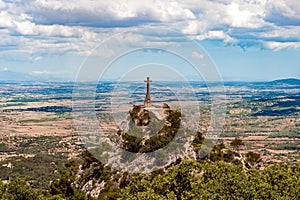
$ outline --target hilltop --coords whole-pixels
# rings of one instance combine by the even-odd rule
[[[300,79],[292,78],[289,78],[285,79],[280,79],[269,82],[272,84],[283,84],[296,85],[300,85]]]
[[[37,78],[29,74],[17,72],[8,70],[3,70],[5,71],[0,71],[0,81],[33,81],[37,80]]]
[[[25,73],[8,70],[0,70],[0,81],[7,81],[20,82],[24,81],[28,82],[43,81],[61,81],[64,80],[58,77],[55,77],[51,75],[47,74],[37,74]]]

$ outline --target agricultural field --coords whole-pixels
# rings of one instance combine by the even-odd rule
[[[71,158],[76,158],[85,149],[85,145],[77,131],[74,124],[76,113],[72,112],[73,83],[53,82],[19,82],[14,83],[8,82],[1,82],[0,87],[0,177],[5,182],[14,174],[23,177],[29,176],[33,186],[39,188],[47,188],[52,180],[60,177],[60,173],[65,167],[64,163]],[[259,167],[263,167],[277,163],[285,163],[292,164],[300,161],[300,85],[288,82],[262,82],[258,83],[232,82],[225,83],[226,107],[225,125],[219,135],[219,142],[223,142],[230,149],[230,142],[236,138],[242,139],[245,144],[239,150],[241,154],[250,150],[260,154],[262,159]],[[96,103],[97,117],[102,128],[109,134],[117,134],[118,127],[114,124],[111,112],[110,98],[112,94],[116,83],[112,82],[99,83],[97,88]],[[201,113],[201,122],[199,130],[205,134],[209,126],[210,110],[211,103],[210,94],[203,83],[191,82]],[[163,91],[158,88],[152,91],[153,102],[175,104],[179,100],[174,94],[168,90]],[[132,95],[130,104],[142,103],[145,94],[143,89],[127,83],[123,86],[129,90],[138,88]],[[182,90],[180,83],[172,83],[167,87],[173,90]],[[194,100],[188,96],[182,96],[181,103]],[[86,84],[86,88],[92,85]],[[126,107],[121,109],[126,110]]]

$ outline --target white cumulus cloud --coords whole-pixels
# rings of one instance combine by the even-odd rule
[[[291,48],[300,48],[300,42],[265,42],[264,44],[266,48],[271,49],[277,51],[284,49]]]
[[[193,50],[192,55],[194,58],[202,59],[205,57],[203,55],[195,51],[194,52]]]
[[[196,39],[201,40],[207,39],[211,39],[222,40],[227,43],[235,43],[238,41],[225,33],[224,32],[224,31],[217,30],[215,31],[209,31],[206,33],[202,35],[197,36]]]
[[[168,1],[164,0],[128,0],[100,1],[90,0],[50,0],[6,1],[0,0],[0,34],[1,38],[0,45],[5,47],[0,51],[12,52],[21,51],[26,52],[30,55],[37,52],[41,54],[50,53],[72,53],[82,55],[87,55],[105,39],[115,33],[141,26],[153,26],[174,29],[180,32],[198,40],[220,40],[227,44],[239,45],[245,48],[256,45],[273,50],[280,50],[286,48],[297,48],[300,40],[300,1],[296,0],[237,0],[233,1],[225,0],[204,0],[200,1],[190,0],[183,1],[175,0]],[[151,42],[141,35],[134,35],[126,34],[120,36],[119,41],[134,44],[144,43],[149,46],[153,45],[162,46],[173,45],[171,38],[168,42],[164,37]],[[103,56],[113,56],[113,51],[103,52]]]

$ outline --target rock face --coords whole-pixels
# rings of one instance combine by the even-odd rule
[[[129,126],[129,130],[125,133],[122,134],[123,144],[124,149],[131,152],[138,153],[143,153],[152,152],[157,150],[163,147],[169,143],[174,137],[179,129],[181,120],[181,113],[176,110],[171,110],[166,104],[160,112],[158,112],[158,109],[145,108],[142,106],[138,106],[134,105],[132,109],[129,112],[130,119]],[[162,117],[161,113],[165,116]]]
[[[204,143],[205,135],[198,131],[196,133],[186,128],[180,128],[182,117],[181,112],[172,109],[166,104],[159,108],[146,108],[142,106],[133,106],[128,113],[126,123],[127,128],[126,131],[119,130],[116,134],[119,139],[119,143],[114,143],[111,141],[106,141],[112,146],[117,145],[126,151],[119,154],[116,160],[112,160],[111,165],[107,165],[97,161],[90,153],[86,153],[84,157],[84,164],[80,167],[76,174],[76,179],[73,185],[83,191],[88,195],[94,198],[103,199],[107,199],[104,194],[113,193],[115,188],[122,188],[129,183],[132,177],[128,172],[132,173],[142,171],[148,173],[153,172],[154,169],[167,170],[170,166],[177,165],[183,159],[197,160],[200,159],[208,159],[212,161],[216,161],[221,160],[227,162],[237,163],[245,166],[246,163],[242,155],[229,149],[227,149],[223,143],[215,145],[211,151],[205,157],[200,156],[206,148],[202,149],[202,145],[209,145],[209,143]],[[189,142],[183,139],[187,136],[192,136],[192,140]],[[114,164],[118,165],[118,171],[114,171]],[[165,147],[172,147],[165,151],[160,151]]]
[[[130,117],[133,123],[138,126],[147,126],[151,121],[150,117],[149,110],[147,110],[142,106],[140,106],[134,105],[132,109],[132,110],[129,111]]]
[[[155,118],[155,114],[151,112],[143,106],[141,105],[133,105],[133,106],[131,110],[129,110],[128,115],[127,115],[125,120],[121,123],[121,127],[119,127],[122,131],[123,132],[128,132],[134,128],[135,126],[140,127],[144,127],[148,126],[153,118]]]

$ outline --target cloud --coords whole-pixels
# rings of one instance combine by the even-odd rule
[[[240,46],[244,49],[254,46],[275,50],[272,45],[266,45],[266,42],[276,44],[280,44],[281,49],[293,47],[297,48],[297,45],[292,45],[289,43],[297,43],[300,39],[300,33],[299,29],[300,25],[300,2],[291,0],[285,1],[281,1],[277,0],[273,1],[240,1],[231,2],[227,1],[203,1],[199,7],[190,1],[187,4],[197,17],[197,19],[189,20],[186,26],[182,30],[183,33],[188,34],[195,35],[195,38],[201,40],[207,39],[212,40],[223,40],[225,44],[229,43]]]
[[[202,59],[205,57],[203,55],[195,51],[194,52],[193,50],[192,55],[194,58]]]
[[[265,11],[266,15],[265,20],[273,23],[277,25],[292,25],[299,26],[300,24],[300,1],[294,0],[284,0],[286,1],[278,0],[267,1],[265,8]]]
[[[42,71],[32,71],[33,74],[40,75],[52,75],[61,74],[61,72],[56,72],[44,70]]]
[[[120,42],[135,43],[143,41],[144,38],[145,37],[139,34],[136,34],[128,32],[129,33],[123,33],[115,35],[114,39],[115,38],[116,38],[116,42]]]
[[[271,40],[281,42],[299,42],[300,40],[300,26],[287,26],[285,27],[275,27],[271,30],[265,32],[261,32],[256,34],[255,37],[263,40],[267,40],[269,41]]]
[[[176,42],[160,41],[146,41],[144,44],[145,47],[153,47],[157,48],[166,47],[175,46],[175,47],[177,46],[178,48],[178,44]]]
[[[277,51],[279,51],[283,49],[291,49],[300,48],[300,42],[265,42],[264,45],[264,47]]]
[[[1,0],[0,1],[0,9],[4,9],[6,6],[6,4]]]
[[[115,53],[111,46],[109,47],[105,45],[103,46],[100,47],[102,48],[98,48],[94,50],[95,49],[87,50],[82,50],[77,52],[78,55],[85,56],[95,56],[105,58],[109,58],[115,55]]]
[[[260,28],[264,26],[265,24],[264,20],[262,18],[264,13],[263,8],[262,10],[260,6],[250,5],[251,6],[240,5],[236,3],[231,3],[227,8],[227,14],[229,17],[231,22],[230,25],[231,27],[244,28]]]
[[[222,40],[226,43],[237,43],[237,40],[228,35],[223,32],[225,31],[216,30],[218,31],[209,31],[203,35],[197,36],[196,39],[198,40],[211,39],[218,40]]]
[[[29,59],[38,61],[43,54],[65,54],[88,55],[105,39],[116,33],[147,25],[158,27],[174,29],[197,40],[216,40],[223,41],[225,45],[236,45],[246,48],[256,46],[273,50],[280,50],[286,48],[299,48],[297,44],[300,40],[300,2],[295,0],[263,0],[259,1],[253,0],[238,0],[234,1],[220,0],[213,1],[205,0],[200,2],[193,0],[180,1],[150,0],[141,1],[135,0],[94,1],[90,0],[67,0],[63,1],[57,0],[48,1],[44,0],[12,1],[6,1],[0,0],[0,51],[10,53],[25,52]],[[167,46],[175,44],[173,39],[157,38],[155,34],[144,38],[142,33],[133,35],[128,34],[120,35],[118,42],[137,45],[142,44],[149,46]],[[98,52],[105,57],[112,56],[115,52],[111,51]],[[31,57],[32,53],[36,57]],[[150,37],[155,38],[151,41]]]
[[[141,1],[135,0],[123,1],[123,0],[107,1],[66,0],[64,2],[55,0],[50,1],[38,0],[31,0],[21,5],[25,8],[25,12],[31,15],[35,23],[42,24],[78,25],[82,26],[101,27],[123,27],[134,26],[150,22],[156,22],[176,20],[181,20],[195,18],[195,17],[191,11],[183,7],[177,1]]]

